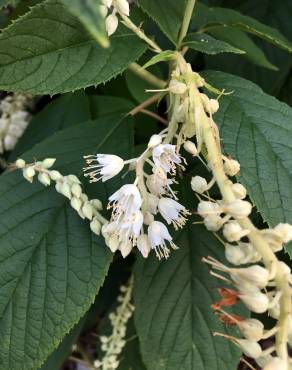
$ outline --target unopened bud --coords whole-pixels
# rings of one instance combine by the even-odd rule
[[[59,180],[63,177],[59,171],[53,170],[51,171],[49,171],[49,175],[52,180],[55,181]]]
[[[130,12],[129,4],[127,0],[116,0],[116,8],[118,12],[127,16],[129,16],[129,10]]]
[[[56,160],[55,158],[47,158],[41,162],[43,167],[47,169],[51,168],[54,164]]]
[[[139,250],[144,258],[147,258],[151,250],[151,247],[149,239],[147,235],[145,234],[141,234],[138,238],[137,242],[137,246]]]
[[[242,199],[246,198],[247,193],[246,189],[243,185],[239,183],[234,183],[236,184],[232,184],[232,190],[234,194],[237,199]]]
[[[246,255],[243,249],[244,248],[241,248],[237,245],[232,245],[227,243],[225,246],[225,256],[228,262],[229,262],[234,265],[240,265],[244,263],[245,263]]]
[[[148,148],[153,148],[161,144],[162,143],[162,139],[161,135],[152,135],[148,143]]]
[[[101,211],[103,209],[103,205],[101,201],[98,199],[94,199],[90,201],[90,203],[96,210]]]
[[[31,167],[27,167],[23,169],[23,175],[24,177],[27,181],[31,182],[33,181],[33,177],[34,177],[36,173],[33,167],[29,166]]]
[[[227,213],[231,216],[238,219],[244,218],[250,215],[250,214],[252,210],[252,206],[248,201],[240,200],[242,199],[237,199],[232,202],[227,204],[226,204],[224,208],[226,212]]]
[[[71,193],[71,189],[68,183],[64,182],[64,184],[63,182],[60,188],[60,193],[64,195],[66,197],[71,200],[72,195]]]
[[[223,219],[218,215],[209,215],[205,217],[204,218],[204,224],[206,228],[210,231],[214,231],[215,232],[221,229],[221,228],[223,224]]]
[[[250,311],[257,313],[262,313],[266,312],[269,306],[269,300],[267,296],[259,290],[252,289],[254,290],[251,291],[247,291],[239,294],[239,297],[241,300]]]
[[[210,99],[209,104],[210,102],[210,106],[211,112],[212,114],[216,113],[219,109],[219,103],[217,99]]]
[[[83,205],[82,210],[82,211],[84,215],[87,219],[91,220],[93,216],[93,210],[92,205],[88,202],[87,202]]]
[[[285,362],[281,359],[279,357],[275,357],[262,369],[265,370],[278,370],[285,369]]]
[[[70,185],[73,185],[75,183],[79,184],[80,186],[81,182],[78,177],[72,174],[71,174],[66,177]]]
[[[200,194],[204,193],[208,188],[208,184],[205,178],[204,178],[200,176],[196,176],[192,178],[191,182],[191,186],[192,190]]]
[[[264,332],[264,326],[262,322],[256,319],[251,318],[239,322],[238,325],[243,334],[246,339],[257,342],[262,339]]]
[[[72,207],[73,208],[77,211],[79,211],[82,205],[82,203],[80,199],[75,197],[72,197],[70,203]]]
[[[176,80],[171,80],[169,84],[169,91],[174,94],[180,94],[178,95],[184,94],[187,90],[187,85],[183,83]]]
[[[81,194],[82,194],[82,190],[80,185],[76,183],[72,185],[71,190],[72,193],[75,197],[80,198]]]
[[[132,245],[129,241],[125,241],[120,244],[119,249],[120,250],[123,257],[124,258],[125,258],[130,254],[132,249]]]
[[[101,224],[95,217],[91,222],[90,225],[90,227],[93,233],[97,234],[95,235],[100,235],[102,225]]]
[[[106,19],[105,23],[106,25],[106,29],[108,36],[110,36],[117,30],[118,24],[118,17],[114,14],[110,14]]]
[[[20,169],[24,168],[26,164],[26,163],[23,159],[19,159],[15,162],[15,166]]]
[[[246,339],[239,339],[235,341],[239,344],[239,345],[246,356],[251,358],[256,359],[260,357],[262,353],[262,350],[260,346],[257,342],[248,340]]]
[[[230,176],[234,176],[238,174],[240,170],[240,165],[238,161],[232,159],[226,158],[224,164],[224,169],[227,175]]]
[[[221,213],[221,209],[217,202],[216,203],[208,201],[201,201],[198,206],[198,211],[197,209],[198,214],[202,217],[205,217],[209,215],[218,215]]]
[[[184,144],[184,148],[186,151],[194,156],[197,156],[198,155],[198,151],[196,145],[192,142],[188,140]]]
[[[107,6],[103,5],[100,5],[100,12],[103,18],[104,18],[106,17],[108,13],[108,9]]]
[[[249,232],[249,230],[243,230],[237,221],[230,221],[226,223],[223,228],[223,234],[228,241],[231,242],[239,241],[242,237],[246,236]]]
[[[39,182],[46,186],[49,186],[51,182],[51,180],[48,174],[46,173],[41,172],[41,173],[38,174],[38,178]]]
[[[284,243],[287,243],[291,241],[292,239],[292,225],[291,225],[287,223],[279,223],[274,229],[281,237]]]

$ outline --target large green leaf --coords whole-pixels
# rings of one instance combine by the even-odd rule
[[[289,106],[266,94],[256,85],[244,79],[223,73],[217,72],[208,72],[205,76],[208,82],[220,89],[224,88],[228,91],[233,91],[233,93],[220,99],[220,110],[215,116],[215,120],[219,123],[225,152],[236,158],[241,164],[240,179],[248,189],[251,198],[266,221],[271,225],[287,221],[292,223],[292,117],[292,110]]]
[[[161,29],[174,44],[176,44],[178,40],[179,33],[183,19],[187,0],[179,0],[181,1],[173,0],[168,0],[167,2],[164,0],[138,0],[138,4],[147,12],[147,14],[157,22]]]
[[[1,349],[0,358],[1,368],[8,370],[31,370],[39,367],[58,344],[64,336],[88,309],[93,301],[106,275],[112,256],[101,237],[96,237],[90,232],[89,225],[78,216],[69,205],[67,199],[58,194],[52,187],[46,188],[38,183],[30,184],[24,180],[20,172],[2,174],[0,181],[0,213],[1,217],[0,232],[0,343]],[[41,159],[49,156],[58,158],[56,168],[65,173],[80,173],[83,164],[82,156],[89,153],[114,151],[118,154],[126,156],[132,151],[132,126],[129,121],[119,114],[109,117],[68,128],[57,133],[35,147],[22,157],[28,160]],[[100,191],[94,186],[97,192],[94,197],[104,198],[107,190],[100,184]]]
[[[202,4],[198,4],[195,14],[195,22],[204,32],[208,32],[208,30],[215,26],[227,26],[237,28],[243,31],[254,35],[288,52],[292,53],[292,43],[276,29],[266,25],[248,16],[246,16],[232,9],[216,7],[214,8],[209,8]]]
[[[103,47],[109,47],[109,40],[106,31],[105,24],[105,20],[101,13],[101,6],[102,4],[100,0],[62,0],[63,2],[74,15],[77,16],[84,26],[100,44]]]
[[[137,59],[145,51],[146,46],[133,34],[122,26],[111,39],[111,46],[107,49],[100,47],[84,28],[77,18],[67,11],[61,0],[48,0],[32,8],[29,12],[3,31],[0,37],[0,52],[1,56],[0,63],[1,70],[0,77],[0,88],[4,90],[29,92],[33,94],[53,94],[61,92],[67,92],[92,85],[96,85],[109,80],[125,70],[129,64]]]
[[[189,33],[183,42],[183,45],[187,46],[195,50],[208,54],[231,53],[241,54],[245,54],[245,51],[233,46],[228,43],[214,38],[209,35],[202,33]]]
[[[141,345],[142,356],[147,368],[153,370],[234,370],[238,362],[238,354],[236,349],[227,341],[215,339],[211,333],[215,331],[224,332],[224,327],[213,312],[210,306],[216,299],[216,293],[214,289],[216,283],[210,276],[207,268],[201,260],[203,256],[210,255],[221,258],[222,247],[216,238],[202,226],[188,224],[176,238],[176,244],[181,248],[173,253],[168,261],[158,262],[154,254],[146,260],[138,259],[135,271],[135,288],[134,292],[135,306],[135,318],[136,326]]]

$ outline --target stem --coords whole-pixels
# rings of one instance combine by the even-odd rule
[[[162,117],[155,113],[151,111],[144,109],[143,108],[140,112],[151,117],[164,124],[164,125],[168,125],[168,121]]]
[[[120,16],[123,20],[124,25],[135,33],[138,37],[144,41],[152,48],[154,52],[158,53],[162,52],[162,49],[152,40],[147,36],[146,36],[144,32],[131,21],[130,18],[121,13],[119,13]]]
[[[163,88],[166,86],[166,82],[160,79],[148,71],[142,68],[139,64],[135,63],[132,63],[129,67],[130,70],[142,79],[154,86],[158,87],[159,88]]]
[[[135,115],[140,112],[144,109],[153,104],[161,99],[161,93],[159,93],[152,96],[140,104],[129,112],[128,115],[134,116]]]
[[[192,16],[196,0],[188,0],[186,7],[183,21],[179,37],[178,45],[179,49],[183,40],[187,34],[189,26]]]
[[[272,251],[268,244],[262,236],[259,231],[248,218],[246,218],[237,220],[241,226],[241,227],[250,231],[248,237],[258,252],[262,257],[265,266],[271,271],[275,268],[277,268],[275,279],[276,286],[278,291],[282,292],[282,296],[280,300],[280,316],[278,324],[279,329],[276,335],[276,348],[278,356],[283,360],[286,366],[283,370],[288,370],[288,366],[289,358],[287,349],[288,335],[288,321],[292,311],[291,292],[289,284],[285,275],[278,266],[278,261],[276,256]],[[200,110],[200,117],[203,128],[203,137],[207,150],[209,163],[224,200],[228,203],[234,201],[235,199],[230,182],[224,171],[221,149],[215,132],[210,119],[205,112],[200,99],[199,90],[196,89],[195,98],[196,109]]]

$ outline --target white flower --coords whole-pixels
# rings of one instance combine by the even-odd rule
[[[292,225],[285,223],[279,223],[274,229],[281,237],[284,243],[287,243],[291,241],[292,239]]]
[[[112,0],[102,0],[102,4],[107,7],[110,8],[112,5]]]
[[[146,234],[142,234],[138,237],[137,242],[137,247],[141,253],[144,258],[147,258],[151,250],[151,246],[149,238]]]
[[[106,29],[108,36],[111,36],[117,30],[118,24],[118,17],[113,13],[108,16],[107,17],[105,22],[106,28]]]
[[[154,134],[156,135],[152,135],[148,143],[148,148],[154,148],[156,146],[161,144],[162,140],[162,139],[161,135]]]
[[[183,94],[187,91],[187,85],[184,83],[180,82],[176,80],[171,80],[169,84],[169,90],[171,93],[180,95]]]
[[[238,219],[248,217],[252,210],[252,206],[248,201],[240,200],[242,199],[237,199],[225,205],[225,211],[233,217]]]
[[[262,313],[266,312],[269,306],[269,299],[267,295],[263,293],[258,289],[256,290],[255,288],[250,291],[243,291],[243,292],[239,294],[239,297],[249,310],[256,313]]]
[[[207,229],[211,231],[216,231],[220,230],[220,229],[224,223],[224,219],[222,218],[218,215],[209,215],[205,217],[204,218],[204,224]]]
[[[262,351],[261,347],[257,342],[248,340],[246,339],[237,339],[236,342],[238,343],[242,350],[245,355],[251,358],[256,359],[260,357],[262,353]]]
[[[245,338],[257,342],[262,339],[264,332],[264,326],[262,322],[256,319],[252,318],[244,320],[238,322],[238,325]]]
[[[206,217],[212,215],[220,215],[218,214],[222,213],[221,208],[218,203],[207,201],[202,201],[198,204],[198,208],[197,210],[198,214],[202,217]]]
[[[267,286],[269,279],[269,271],[265,268],[261,266],[257,265],[254,265],[249,267],[236,269],[231,269],[230,272],[231,277],[234,282],[239,286],[246,283],[251,283],[252,285],[257,287],[261,289],[265,288]]]
[[[198,151],[196,145],[192,142],[188,140],[184,144],[184,148],[186,151],[194,156],[197,156],[198,155]]]
[[[278,357],[273,357],[263,369],[264,370],[276,370],[285,369],[285,365],[286,367],[284,360],[283,360]]]
[[[176,171],[176,165],[178,165],[182,166],[181,163],[181,157],[176,153],[176,149],[175,145],[167,144],[160,144],[154,148],[152,153],[154,162],[157,167],[161,167],[166,173],[170,173],[174,174]]]
[[[238,183],[234,183],[233,185],[232,183],[232,189],[234,194],[237,199],[244,199],[246,197],[247,193],[246,189],[242,184]]]
[[[167,227],[162,223],[158,221],[154,221],[149,225],[148,230],[148,235],[151,246],[155,251],[157,256],[159,259],[163,258],[163,257],[167,259],[169,256],[170,251],[166,244],[167,241],[173,249],[177,249],[177,246],[173,243],[172,238],[168,231]]]
[[[142,200],[141,195],[136,185],[132,184],[125,184],[120,189],[110,196],[108,208],[113,208],[113,218],[116,219],[123,213],[127,220],[131,218],[133,214],[140,210],[142,204]]]
[[[162,216],[166,221],[169,224],[173,224],[176,229],[184,226],[187,220],[185,216],[189,214],[185,207],[176,201],[170,198],[162,198],[159,200],[158,207],[159,211]]]
[[[172,185],[174,181],[172,179],[168,179],[166,173],[162,168],[154,166],[153,170],[153,174],[147,177],[146,184],[149,190],[152,194],[156,196],[160,196],[165,194],[170,192],[172,196],[175,197],[175,195],[172,190],[170,186],[171,185]]]
[[[228,176],[234,176],[238,174],[240,170],[240,166],[239,162],[233,159],[228,159],[230,158],[225,157],[224,168],[225,171]]]
[[[84,177],[90,177],[90,182],[96,182],[100,180],[104,182],[110,179],[118,174],[124,167],[124,163],[123,159],[118,156],[114,155],[100,154],[96,154],[98,155],[93,155],[85,156],[86,162],[89,166],[83,169],[85,172]]]
[[[228,241],[231,242],[239,241],[242,237],[246,236],[249,232],[249,230],[243,230],[237,221],[230,221],[226,223],[223,228],[223,234]]]

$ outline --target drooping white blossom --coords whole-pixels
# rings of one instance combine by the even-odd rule
[[[153,149],[153,153],[152,153],[154,164],[155,162],[156,167],[160,167],[167,173],[175,174],[176,170],[176,166],[178,165],[182,166],[182,163],[181,156],[177,154],[176,150],[176,146],[171,144],[160,144]]]
[[[116,155],[104,154],[97,154],[95,155],[84,156],[88,165],[89,166],[84,168],[84,176],[90,178],[91,183],[101,180],[104,182],[112,178],[118,174],[124,167],[124,163],[123,159]]]
[[[176,229],[184,226],[187,220],[186,217],[189,213],[185,207],[178,202],[170,198],[163,197],[159,200],[158,207],[159,211],[162,216],[166,221],[169,224],[173,224]]]
[[[170,251],[170,250],[167,245],[167,241],[171,247],[171,248],[176,249],[177,249],[177,247],[172,240],[172,238],[166,226],[161,222],[157,221],[154,221],[149,225],[148,230],[148,235],[151,246],[151,248],[155,250],[156,254],[159,259],[164,258],[168,259]]]

